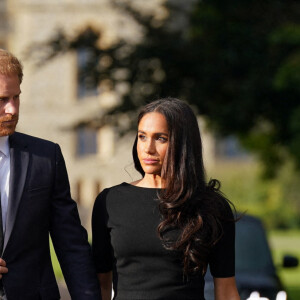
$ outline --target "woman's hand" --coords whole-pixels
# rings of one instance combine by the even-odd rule
[[[235,277],[230,277],[228,278],[214,278],[214,286],[215,300],[240,300],[240,298],[237,289],[235,279]]]

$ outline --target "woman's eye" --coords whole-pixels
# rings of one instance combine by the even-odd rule
[[[167,142],[167,138],[161,136],[157,138],[159,139],[158,140],[162,142]]]
[[[146,139],[145,135],[141,134],[139,134],[138,137],[140,140],[145,140]]]

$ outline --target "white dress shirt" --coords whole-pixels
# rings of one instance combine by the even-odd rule
[[[1,199],[2,215],[3,231],[5,234],[5,228],[7,212],[8,203],[9,191],[10,165],[10,156],[9,143],[8,136],[0,136],[0,183]]]

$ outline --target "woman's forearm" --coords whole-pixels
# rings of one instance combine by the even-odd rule
[[[102,300],[111,300],[112,294],[112,271],[105,273],[98,273],[98,278],[100,283]]]
[[[214,278],[214,286],[215,296],[215,300],[240,300],[240,297],[236,286],[235,277],[230,277],[228,278]]]

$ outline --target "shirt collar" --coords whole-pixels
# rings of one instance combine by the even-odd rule
[[[8,136],[0,136],[0,152],[1,150],[3,154],[7,157],[9,156],[9,140]]]

